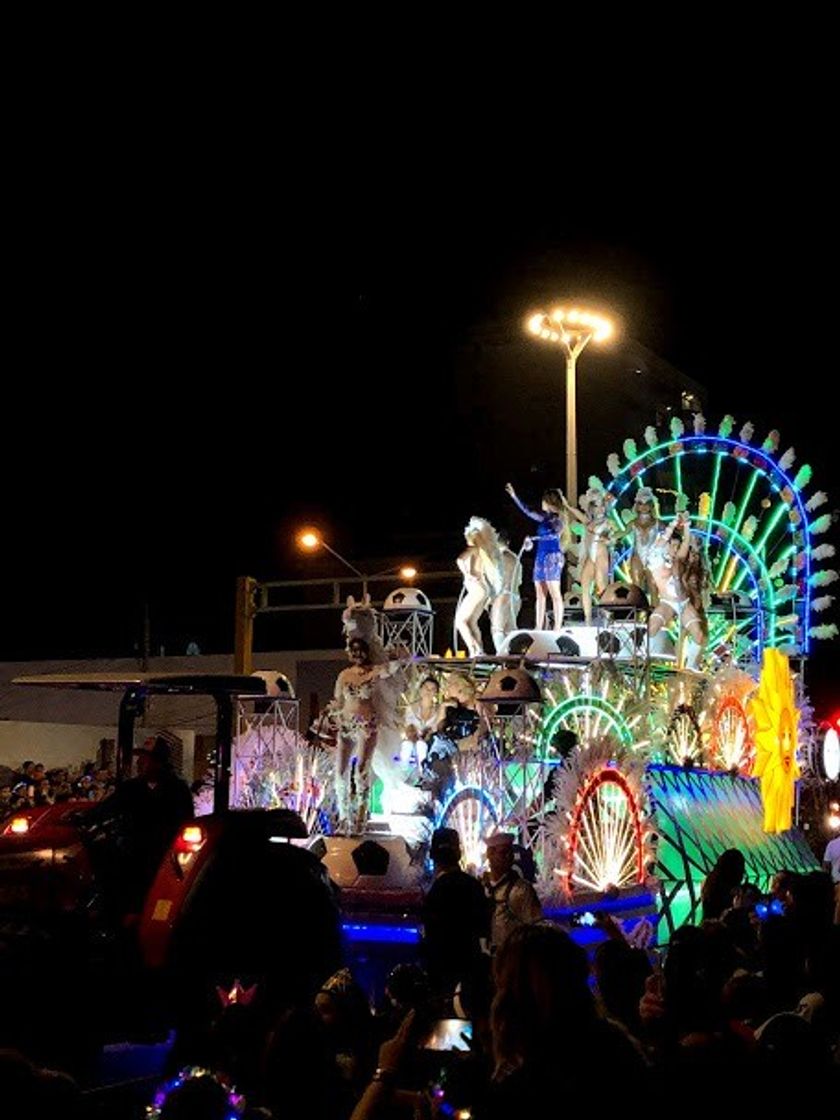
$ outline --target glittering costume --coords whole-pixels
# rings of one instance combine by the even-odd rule
[[[660,604],[670,607],[677,619],[681,621],[683,609],[690,604],[690,600],[682,591],[674,570],[673,559],[670,553],[670,536],[659,533],[648,551],[648,563],[652,570],[658,572],[657,584]]]
[[[534,580],[543,582],[560,581],[565,561],[561,540],[564,522],[562,516],[549,512],[535,511],[525,506],[515,493],[511,493],[511,497],[522,513],[538,523],[535,540],[536,544],[533,573]]]
[[[700,550],[692,547],[688,522],[675,521],[658,534],[649,552],[649,570],[658,593],[658,603],[649,620],[649,634],[652,639],[674,618],[678,621],[681,637],[684,641],[684,665],[692,669],[697,667],[707,636],[707,625],[703,599],[707,575]],[[674,549],[673,533],[682,524],[683,534],[678,548]]]
[[[584,615],[587,625],[591,623],[593,586],[596,595],[600,596],[608,584],[610,565],[610,548],[615,531],[606,511],[612,498],[597,488],[591,487],[580,499],[580,509],[567,506],[569,514],[584,526],[581,574],[581,592]]]
[[[336,720],[338,729],[338,756],[334,779],[339,831],[356,835],[363,832],[368,817],[372,775],[371,763],[379,735],[381,721],[375,706],[376,689],[382,681],[400,670],[402,664],[396,661],[373,665],[370,660],[370,647],[364,639],[351,639],[348,648],[352,657],[364,660],[342,671],[337,678],[335,693]]]
[[[492,600],[490,607],[491,632],[496,652],[499,652],[505,637],[516,628],[518,615],[521,603],[520,591],[521,575],[521,565],[515,553],[503,546],[501,552],[502,588]]]
[[[608,516],[604,515],[599,517],[588,520],[586,524],[586,557],[595,565],[606,550],[608,556],[612,538],[612,529]]]
[[[503,588],[502,559],[496,532],[484,518],[472,517],[464,531],[468,547],[458,556],[457,565],[463,577],[462,594],[456,609],[455,624],[457,632],[464,642],[469,657],[475,657],[484,653],[479,625],[480,616],[488,607],[491,601]]]

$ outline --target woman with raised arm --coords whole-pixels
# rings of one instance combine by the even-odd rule
[[[392,660],[382,664],[372,664],[369,642],[361,638],[351,638],[346,649],[353,664],[340,672],[336,681],[334,698],[335,716],[338,728],[337,743],[338,750],[335,769],[335,786],[338,814],[338,833],[356,835],[363,833],[369,812],[372,760],[379,730],[379,720],[374,704],[375,682],[402,670],[406,662],[402,660]]]
[[[581,510],[566,504],[567,513],[584,525],[583,552],[583,562],[581,566],[581,593],[585,622],[589,626],[592,615],[592,586],[599,597],[609,584],[610,564],[610,547],[617,529],[610,520],[608,510],[613,498],[604,491],[591,486],[580,499]]]
[[[533,572],[536,601],[536,612],[535,625],[537,630],[545,629],[547,598],[551,599],[554,632],[559,632],[563,621],[563,604],[561,581],[566,552],[570,539],[568,525],[564,513],[568,507],[564,496],[559,489],[548,489],[543,493],[540,512],[530,509],[518,497],[512,484],[508,483],[505,489],[522,513],[537,522],[536,543]]]
[[[684,664],[691,669],[696,668],[707,638],[708,630],[704,602],[708,574],[700,548],[692,541],[688,515],[678,514],[657,536],[649,552],[648,567],[657,592],[658,603],[649,620],[649,634],[652,638],[676,617],[680,628],[680,637],[684,643]],[[682,537],[677,538],[678,529]]]

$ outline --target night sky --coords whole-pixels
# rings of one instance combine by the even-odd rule
[[[564,176],[537,166],[511,148],[486,159],[421,160],[416,152],[366,165],[364,155],[278,175],[247,161],[220,176],[188,169],[189,158],[149,165],[127,160],[95,185],[81,173],[58,201],[44,187],[20,201],[24,228],[13,257],[14,292],[9,307],[6,408],[2,658],[133,654],[140,641],[143,603],[150,603],[153,644],[180,653],[191,638],[207,653],[232,648],[233,580],[245,572],[265,580],[340,573],[333,562],[297,556],[290,537],[302,520],[320,523],[339,552],[370,569],[380,559],[454,560],[468,516],[510,514],[502,488],[512,473],[524,497],[538,497],[528,478],[564,482],[563,395],[560,356],[555,399],[517,383],[508,408],[545,426],[556,405],[556,437],[526,452],[507,441],[508,409],[489,418],[480,399],[465,400],[462,383],[473,348],[489,338],[521,338],[524,313],[566,297],[590,298],[621,318],[627,335],[706,386],[710,425],[727,412],[755,422],[759,439],[773,426],[814,467],[815,484],[840,506],[840,478],[832,448],[835,424],[825,391],[836,381],[831,308],[821,283],[824,210],[817,196],[807,206],[770,167],[629,166],[623,156],[608,180],[582,167],[572,194]],[[495,452],[475,451],[476,414],[483,440],[498,425]],[[509,155],[515,174],[494,174]],[[582,459],[588,418],[579,414]],[[624,438],[642,431],[615,431],[616,450]]]

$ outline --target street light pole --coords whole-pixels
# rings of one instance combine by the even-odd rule
[[[362,592],[365,596],[368,591],[368,581],[369,577],[358,569],[328,544],[320,533],[314,530],[306,530],[298,535],[298,542],[301,547],[310,551],[322,547],[337,559],[359,578],[362,584]]]
[[[558,345],[564,354],[566,371],[566,498],[570,505],[577,506],[578,494],[576,409],[576,365],[578,357],[591,340],[604,341],[612,332],[612,324],[605,318],[577,308],[557,308],[549,314],[538,312],[530,316],[527,322],[528,330],[541,339]]]

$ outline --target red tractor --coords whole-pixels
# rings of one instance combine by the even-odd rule
[[[122,693],[118,730],[118,782],[128,776],[136,722],[151,695],[210,696],[217,708],[213,814],[183,824],[160,864],[138,914],[115,914],[108,904],[109,882],[120,874],[119,821],[103,821],[102,803],[73,802],[20,812],[0,828],[0,920],[13,911],[31,920],[60,922],[69,915],[88,924],[96,944],[115,942],[118,970],[129,959],[133,978],[118,997],[123,1003],[129,986],[142,1002],[153,989],[172,1014],[188,1005],[195,1011],[206,991],[238,981],[256,983],[279,998],[303,996],[340,964],[340,917],[325,868],[313,853],[290,842],[307,834],[301,818],[287,809],[232,810],[229,806],[232,740],[238,704],[265,703],[269,686],[258,676],[165,675],[97,676],[84,675],[19,678],[16,683],[28,686],[113,690]],[[95,804],[99,827],[92,829],[85,823]]]

